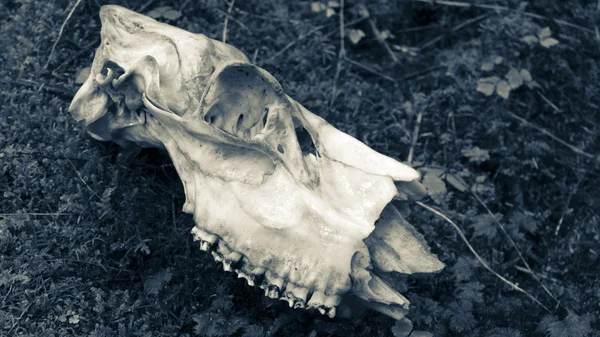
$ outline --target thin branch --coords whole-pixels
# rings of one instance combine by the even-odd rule
[[[222,36],[222,42],[225,43],[226,43],[227,35],[227,30],[229,18],[231,14],[231,12],[235,3],[235,0],[231,0],[231,1],[229,4],[228,10],[224,20],[224,24]]]
[[[477,22],[491,15],[492,14],[486,13],[473,18],[472,18],[456,25],[452,28],[452,32],[454,33],[466,27],[467,26]],[[426,42],[418,48],[421,50],[425,49],[435,44],[443,39],[443,36],[437,36],[437,37],[431,40]]]
[[[508,11],[522,14],[526,16],[538,19],[544,20],[553,21],[560,25],[571,27],[591,34],[595,34],[595,31],[592,29],[571,23],[563,20],[557,19],[551,19],[541,15],[529,12],[525,12],[507,7],[503,6],[496,5],[478,4],[463,2],[455,1],[431,0],[402,0],[407,2],[419,2],[431,4],[435,4],[449,6],[467,8],[477,8],[498,11]]]
[[[554,109],[557,113],[561,113],[562,111],[553,103],[540,92],[538,91],[535,92],[543,99],[541,100],[543,100]]]
[[[254,35],[254,32],[247,26],[242,22],[234,17],[231,13],[223,10],[219,8],[215,8],[216,10],[217,11],[221,13],[225,16],[227,17],[233,22],[237,24],[243,29],[253,35]]]
[[[437,210],[421,202],[417,201],[416,204],[433,213],[447,222],[455,229],[462,240],[481,265],[487,270],[494,275],[499,279],[508,285],[513,289],[524,294],[541,307],[548,312],[551,313],[549,309],[530,293],[521,288],[517,285],[504,277],[491,268],[475,250],[469,242],[460,228],[450,219],[445,215]]]
[[[338,58],[337,62],[335,75],[333,81],[333,86],[330,100],[329,105],[330,108],[333,107],[337,94],[337,84],[342,68],[342,63],[345,58],[345,42],[344,19],[344,0],[341,0],[340,5],[339,21],[340,41],[340,48],[338,54]]]
[[[508,115],[518,120],[522,123],[530,127],[535,129],[551,138],[569,149],[577,154],[581,155],[600,163],[600,156],[595,156],[582,150],[579,148],[564,141],[553,134],[549,131],[537,125],[532,123],[521,117],[509,111],[505,111]]]
[[[368,72],[369,72],[382,78],[392,82],[397,83],[397,81],[393,78],[382,73],[366,65],[356,61],[352,60],[347,57],[345,57],[345,61]]]
[[[396,55],[389,45],[386,41],[382,34],[373,21],[367,8],[365,5],[360,5],[359,12],[362,17],[366,18],[373,33],[375,37],[378,42],[386,51],[392,60],[394,64],[399,63],[399,61]]]
[[[65,28],[68,21],[71,17],[78,6],[81,2],[81,0],[77,0],[75,4],[64,21],[63,22],[60,29],[59,34],[52,47],[48,58],[43,68],[42,67],[42,72],[46,70],[50,62],[51,61],[57,45],[60,39],[61,38]]]
[[[527,269],[534,278],[540,285],[549,296],[560,306],[560,301],[556,297],[542,282],[542,280],[538,278],[537,274],[533,272],[533,271],[528,263],[525,259],[517,245],[510,235],[508,233],[503,225],[498,221],[496,217],[493,213],[481,199],[476,193],[469,189],[472,195],[478,202],[486,211],[492,218],[496,224],[501,230],[512,246]],[[566,306],[567,311],[571,312]]]
[[[569,206],[572,198],[573,196],[577,191],[578,187],[581,182],[581,179],[577,179],[579,180],[576,182],[574,187],[569,189],[569,193],[563,209],[563,211],[555,229],[554,235],[557,236],[559,232],[565,217],[568,211]]]
[[[419,136],[420,128],[422,120],[423,110],[424,109],[419,109],[416,120],[412,136],[411,146],[408,154],[407,161],[410,165],[412,162],[414,152]]]

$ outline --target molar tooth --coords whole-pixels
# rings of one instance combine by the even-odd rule
[[[334,307],[338,306],[341,301],[341,296],[327,296],[324,302],[324,305],[328,307]]]
[[[318,309],[325,304],[326,297],[323,292],[318,291],[314,291],[307,303],[307,308],[309,309],[313,308]]]
[[[242,255],[239,253],[234,251],[230,253],[229,253],[225,259],[223,261],[224,270],[227,271],[233,271],[233,270],[240,261],[242,259]]]
[[[304,308],[306,304],[306,300],[308,295],[309,289],[305,288],[295,285],[291,283],[288,283],[286,290],[283,294],[281,300],[286,300],[290,307],[297,308]]]
[[[284,279],[277,276],[278,275],[269,270],[265,271],[265,278],[261,287],[265,290],[265,295],[271,298],[279,298],[284,289]]]
[[[194,241],[200,241],[200,249],[206,252],[211,251],[213,247],[218,241],[218,236],[207,232],[197,227],[193,227],[191,231],[194,237]]]

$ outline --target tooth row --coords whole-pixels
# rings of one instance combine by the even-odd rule
[[[320,291],[314,291],[304,287],[289,282],[282,277],[269,270],[258,267],[253,267],[245,258],[242,254],[232,250],[216,235],[207,232],[197,227],[193,227],[192,232],[195,241],[200,241],[200,249],[211,254],[217,262],[221,262],[225,271],[235,272],[239,278],[245,278],[249,286],[258,286],[265,291],[265,296],[275,299],[279,299],[288,302],[289,306],[293,308],[315,309],[322,314],[332,318],[336,316],[336,308],[339,304],[341,300],[341,296],[328,296]]]

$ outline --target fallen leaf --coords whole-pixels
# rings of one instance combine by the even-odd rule
[[[523,83],[523,78],[518,70],[512,67],[506,75],[507,80],[509,85],[511,89],[516,89],[520,87]]]
[[[530,72],[526,69],[521,69],[520,72],[521,77],[522,77],[525,82],[528,82],[532,81],[532,77]]]
[[[392,328],[392,332],[395,337],[408,337],[410,333],[412,330],[413,326],[411,321],[405,318],[404,318],[400,320],[397,320],[395,324]]]
[[[433,337],[434,335],[430,332],[419,330],[414,330],[410,335],[410,337]]]
[[[478,80],[478,84],[476,90],[486,95],[487,96],[489,96],[493,94],[497,83],[500,79],[496,76],[491,77],[483,78],[482,78]]]
[[[499,81],[496,87],[496,93],[500,96],[506,99],[509,97],[511,88],[509,84],[506,80],[503,80]]]
[[[558,44],[559,44],[559,41],[551,37],[546,39],[545,39],[540,42],[541,45],[546,48],[549,48]]]
[[[464,192],[468,190],[468,186],[463,180],[456,176],[452,174],[448,174],[446,177],[446,183],[447,183],[461,192]]]
[[[490,159],[489,152],[488,150],[482,149],[476,146],[472,148],[463,149],[461,152],[462,155],[468,158],[470,162],[481,163],[482,163]]]
[[[323,11],[327,9],[327,6],[324,4],[320,2],[312,2],[311,5],[311,10],[316,13],[322,12]]]
[[[542,40],[551,37],[552,33],[549,27],[544,27],[538,34],[540,40]]]
[[[335,10],[329,7],[326,10],[326,17],[328,17],[328,18],[334,15],[335,15]]]
[[[496,58],[495,56],[494,63],[498,65],[502,63],[503,61],[503,57],[499,56],[497,56]]]
[[[347,35],[350,41],[355,45],[359,43],[365,35],[365,34],[362,30],[358,29],[349,29]]]
[[[531,45],[537,43],[539,40],[536,36],[532,35],[527,35],[522,38],[522,40]]]

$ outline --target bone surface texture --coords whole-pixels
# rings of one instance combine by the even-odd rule
[[[393,199],[412,200],[426,195],[414,169],[371,149],[359,141],[335,128],[286,95],[281,85],[266,71],[250,63],[244,54],[232,46],[164,24],[118,6],[104,6],[100,11],[102,25],[101,43],[96,52],[90,75],[73,100],[69,110],[75,119],[84,123],[90,135],[101,141],[112,141],[126,148],[134,146],[163,148],[168,152],[183,183],[186,199],[183,210],[193,215],[195,227],[191,230],[201,249],[210,253],[224,268],[247,280],[248,284],[263,288],[266,296],[287,301],[294,308],[314,309],[333,318],[342,299],[348,298],[398,319],[407,312],[409,301],[377,276],[391,271],[407,274],[437,272],[444,266],[429,250],[423,237],[405,220],[391,203]]]

